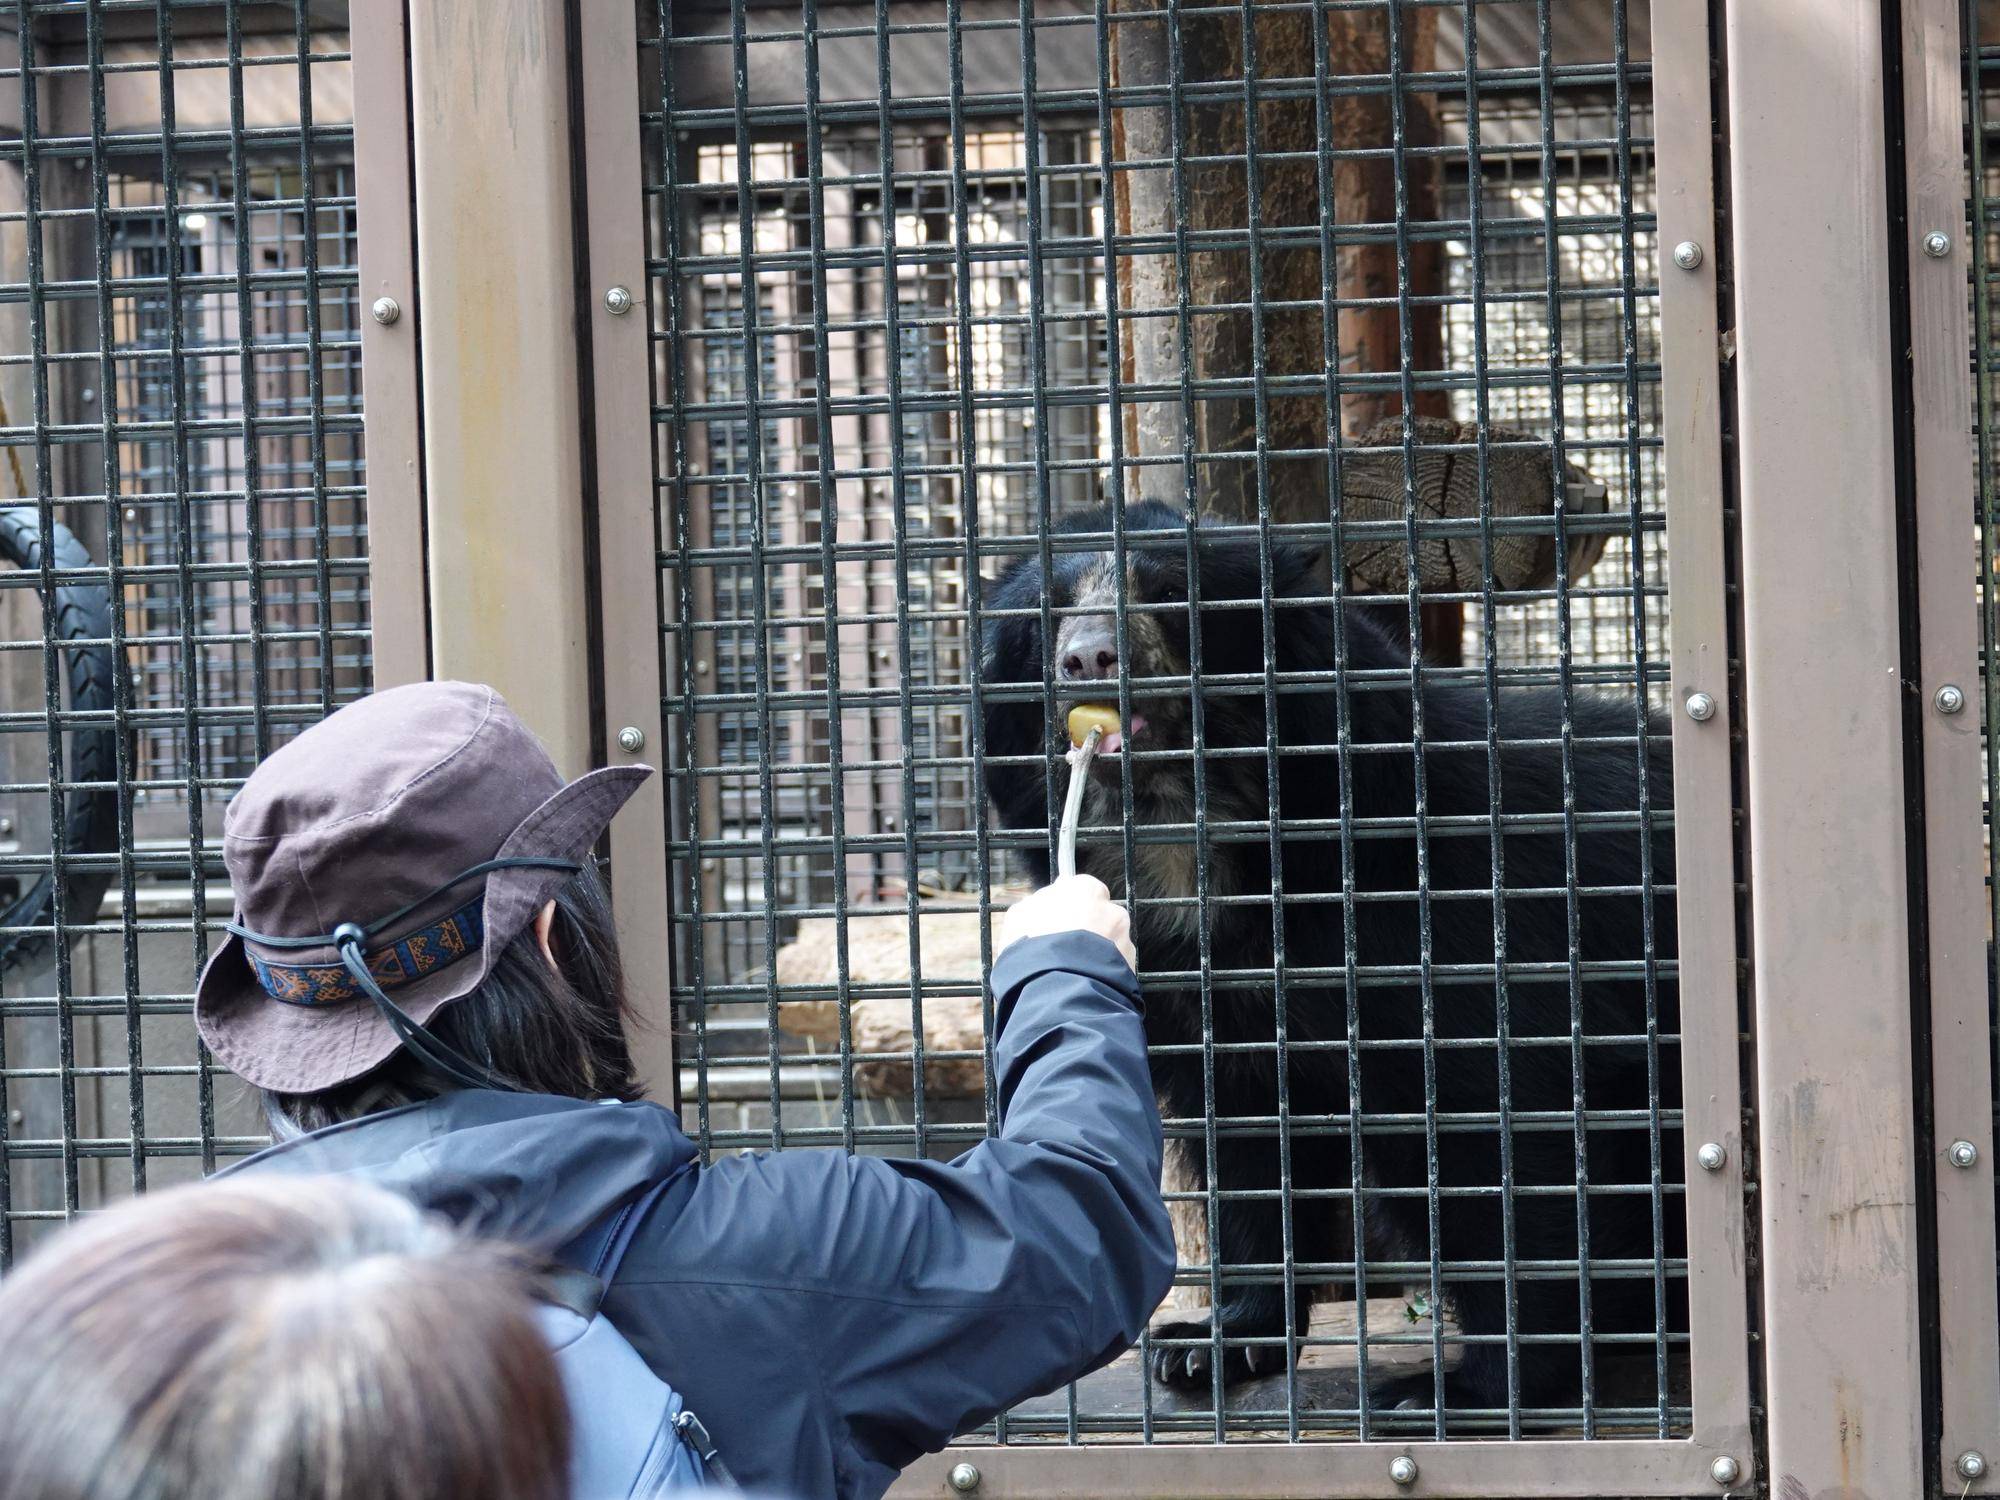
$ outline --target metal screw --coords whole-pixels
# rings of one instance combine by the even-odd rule
[[[1962,689],[1954,684],[1947,684],[1939,688],[1934,698],[1935,706],[1940,713],[1947,715],[1954,715],[1962,711],[1965,705],[1965,695]]]
[[[1690,271],[1699,267],[1703,263],[1704,255],[1701,245],[1690,240],[1678,243],[1674,248],[1672,254],[1673,261],[1679,268]]]
[[[604,304],[608,312],[615,316],[622,316],[630,312],[634,304],[634,300],[630,290],[621,285],[614,285],[607,290],[604,296]]]
[[[1942,259],[1949,255],[1952,247],[1952,241],[1949,234],[1941,230],[1932,230],[1925,235],[1922,244],[1923,251],[1929,258]]]
[[[1974,1144],[1965,1140],[1956,1140],[1948,1149],[1948,1158],[1955,1167],[1966,1169],[1973,1167],[1979,1159],[1979,1152]]]
[[[396,323],[401,315],[400,304],[393,298],[384,296],[375,300],[371,306],[372,317],[379,323],[386,326]]]
[[[1956,1458],[1954,1467],[1960,1476],[1969,1480],[1980,1478],[1985,1474],[1987,1465],[1983,1455],[1976,1450],[1968,1450]]]
[[[1710,1468],[1711,1476],[1717,1484],[1727,1487],[1734,1484],[1741,1475],[1741,1466],[1733,1456],[1723,1455],[1713,1461]]]
[[[645,748],[646,740],[644,732],[636,726],[626,726],[619,731],[618,742],[621,748],[629,753],[636,754]]]
[[[694,663],[694,669],[699,674],[705,674],[709,672],[710,668],[710,663],[708,659],[702,658],[697,658]]]
[[[948,1481],[952,1489],[961,1493],[969,1493],[977,1489],[981,1481],[980,1472],[976,1466],[968,1462],[961,1462],[954,1465],[949,1472]]]
[[[9,1109],[8,1117],[10,1125],[17,1126],[22,1125],[25,1121],[24,1111],[18,1108]]]
[[[1716,701],[1710,693],[1698,691],[1689,695],[1685,701],[1685,708],[1689,717],[1698,722],[1705,722],[1714,717],[1717,707]]]
[[[712,858],[706,858],[701,861],[701,867],[704,873],[714,873],[718,867],[718,862]]]
[[[10,837],[14,831],[14,823],[11,817],[0,817],[0,837]]]
[[[1723,1168],[1727,1160],[1726,1150],[1721,1144],[1714,1142],[1706,1142],[1699,1147],[1696,1154],[1698,1164],[1704,1171],[1717,1172]]]
[[[1388,1475],[1396,1485],[1407,1487],[1414,1484],[1418,1477],[1418,1465],[1414,1459],[1406,1455],[1400,1455],[1390,1461]]]
[[[83,403],[91,403],[95,401],[97,393],[94,387],[86,386],[80,390],[80,398]]]

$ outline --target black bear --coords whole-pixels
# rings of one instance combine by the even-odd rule
[[[1505,682],[1489,697],[1482,668],[1428,674],[1415,697],[1401,602],[1348,603],[1338,621],[1312,551],[1225,533],[1149,501],[1126,508],[1124,652],[1116,629],[1120,576],[1109,544],[1082,551],[1065,539],[1113,530],[1104,509],[1064,522],[1046,570],[1031,556],[985,587],[981,648],[987,788],[1004,827],[1047,831],[1060,804],[1066,710],[1080,701],[1116,705],[1120,677],[1130,681],[1130,719],[1097,758],[1085,796],[1079,865],[1132,905],[1145,988],[1154,1077],[1168,1123],[1216,1121],[1213,1138],[1177,1140],[1182,1179],[1220,1189],[1218,1261],[1254,1273],[1224,1286],[1221,1323],[1224,1378],[1281,1368],[1286,1336],[1283,1168],[1288,1156],[1294,1266],[1353,1265],[1330,1204],[1353,1190],[1376,1294],[1430,1284],[1434,1256],[1465,1347],[1445,1394],[1454,1410],[1572,1405],[1608,1334],[1643,1337],[1682,1321],[1678,1018],[1667,732],[1632,696]],[[1170,1384],[1207,1385],[1214,1342],[1206,1322],[1155,1330],[1200,1344],[1155,1350],[1155,1373]],[[1432,1377],[1376,1388],[1375,1399],[1431,1408]],[[1045,883],[1050,859],[1039,842],[1024,852],[1030,875]],[[1303,1272],[1291,1331],[1305,1329],[1308,1293]],[[1132,871],[1122,827],[1129,774]],[[1282,936],[1283,992],[1270,978]],[[1278,1140],[1281,1086],[1291,1139]],[[1198,984],[1205,934],[1210,984]]]

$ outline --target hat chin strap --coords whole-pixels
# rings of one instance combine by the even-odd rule
[[[365,927],[349,921],[337,925],[331,934],[297,938],[272,936],[253,932],[237,923],[226,924],[225,930],[236,936],[273,948],[335,947],[345,970],[374,1004],[404,1047],[433,1071],[467,1088],[512,1092],[521,1090],[468,1059],[396,1005],[375,981],[365,962],[365,946],[368,939],[465,881],[501,868],[543,868],[577,873],[583,868],[580,862],[526,857],[507,857],[490,860],[463,871],[417,899]]]
[[[377,1008],[406,1048],[429,1068],[469,1088],[511,1092],[518,1089],[475,1064],[433,1034],[391,1001],[367,970],[364,953],[365,932],[355,923],[340,923],[332,935],[343,966]]]

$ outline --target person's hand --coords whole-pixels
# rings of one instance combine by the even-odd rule
[[[1022,939],[1074,931],[1092,932],[1109,940],[1137,973],[1137,956],[1130,934],[1130,919],[1124,907],[1112,901],[1107,887],[1093,876],[1077,875],[1059,879],[1019,902],[1006,913],[996,954]]]

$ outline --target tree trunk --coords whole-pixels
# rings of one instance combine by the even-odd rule
[[[1113,45],[1114,84],[1122,90],[1149,89],[1156,96],[1114,114],[1115,211],[1120,235],[1155,237],[1161,249],[1121,256],[1117,269],[1120,310],[1122,376],[1141,394],[1122,411],[1127,452],[1135,459],[1177,458],[1188,449],[1211,456],[1194,464],[1192,504],[1204,514],[1245,522],[1258,516],[1256,376],[1324,378],[1327,317],[1334,317],[1341,374],[1386,377],[1341,394],[1341,432],[1350,437],[1403,410],[1402,349],[1406,321],[1413,375],[1444,369],[1442,308],[1415,302],[1443,292],[1441,243],[1409,236],[1406,285],[1398,275],[1396,106],[1390,92],[1332,93],[1326,102],[1334,149],[1382,153],[1333,159],[1331,221],[1343,234],[1368,225],[1377,235],[1337,247],[1334,281],[1338,310],[1325,307],[1319,233],[1273,244],[1266,231],[1320,228],[1319,105],[1309,89],[1292,98],[1269,95],[1316,76],[1311,16],[1254,2],[1256,173],[1248,171],[1249,116],[1241,90],[1182,98],[1177,112],[1167,91],[1177,73],[1168,20],[1134,0],[1116,0]],[[1323,395],[1264,392],[1267,463],[1262,485],[1273,521],[1308,522],[1325,518],[1327,425]],[[1185,86],[1244,81],[1246,60],[1242,16],[1200,10],[1179,19],[1179,81]],[[1438,218],[1438,162],[1417,152],[1440,140],[1434,95],[1402,91],[1404,224],[1420,226]],[[1389,18],[1370,9],[1328,15],[1324,82],[1391,73]],[[1419,74],[1435,66],[1438,11],[1425,6],[1400,13],[1399,71]],[[1179,504],[1189,499],[1186,465],[1149,463],[1135,468],[1127,494]],[[1463,609],[1448,604],[1424,606],[1423,634],[1433,660],[1456,661]],[[1449,393],[1436,387],[1415,390],[1416,414],[1449,416]],[[1226,379],[1244,383],[1223,393],[1202,393],[1201,385]],[[1261,336],[1250,308],[1254,288],[1262,305]],[[1191,403],[1179,391],[1184,372],[1197,389]],[[1186,203],[1185,230],[1177,229],[1176,201]]]
[[[1116,175],[1115,208],[1120,234],[1158,237],[1161,250],[1120,257],[1120,309],[1141,315],[1123,322],[1120,350],[1126,382],[1153,389],[1124,411],[1127,448],[1136,458],[1178,457],[1189,438],[1197,453],[1245,455],[1198,463],[1196,502],[1205,513],[1246,520],[1257,514],[1255,373],[1260,340],[1251,309],[1254,270],[1261,281],[1263,372],[1269,377],[1323,376],[1326,349],[1319,227],[1318,107],[1313,97],[1266,97],[1286,85],[1314,81],[1315,63],[1310,16],[1281,9],[1255,16],[1257,172],[1247,170],[1248,116],[1240,90],[1181,99],[1178,126],[1167,93],[1174,62],[1167,21],[1153,10],[1114,23],[1114,80],[1120,90],[1156,89],[1160,98],[1121,108],[1114,117],[1114,155],[1132,167]],[[1337,248],[1334,288],[1341,303],[1364,299],[1377,305],[1339,308],[1337,330],[1342,372],[1391,378],[1342,395],[1341,428],[1350,435],[1400,411],[1403,320],[1394,229],[1397,218],[1393,104],[1387,91],[1330,96],[1331,137],[1338,150],[1382,150],[1384,155],[1332,161],[1332,221],[1342,233],[1370,225],[1387,238]],[[1317,393],[1265,393],[1270,510],[1276,521],[1307,521],[1325,517],[1326,410]],[[1189,86],[1243,81],[1245,50],[1241,16],[1200,10],[1179,20],[1180,81]],[[1379,76],[1390,72],[1389,30],[1381,12],[1337,12],[1327,17],[1327,78]],[[1433,372],[1443,368],[1442,310],[1432,305],[1408,308],[1412,371]],[[1413,226],[1438,217],[1436,158],[1405,155],[1405,218]],[[1435,64],[1437,12],[1428,6],[1402,15],[1401,71],[1424,72]],[[1432,147],[1439,138],[1433,97],[1405,89],[1403,138],[1406,148]],[[1430,298],[1442,291],[1440,244],[1417,239],[1410,245],[1408,293]],[[1135,493],[1176,501],[1185,495],[1186,473],[1169,465],[1141,467]],[[1184,345],[1193,382],[1240,381],[1240,389],[1194,395],[1192,435],[1182,432]],[[1449,414],[1445,391],[1419,390],[1418,414]],[[1177,250],[1186,249],[1189,326],[1183,333]],[[1176,188],[1188,206],[1183,240],[1175,222]],[[1308,230],[1302,238],[1271,244],[1271,230]],[[1137,10],[1137,0],[1118,0],[1113,11]]]

